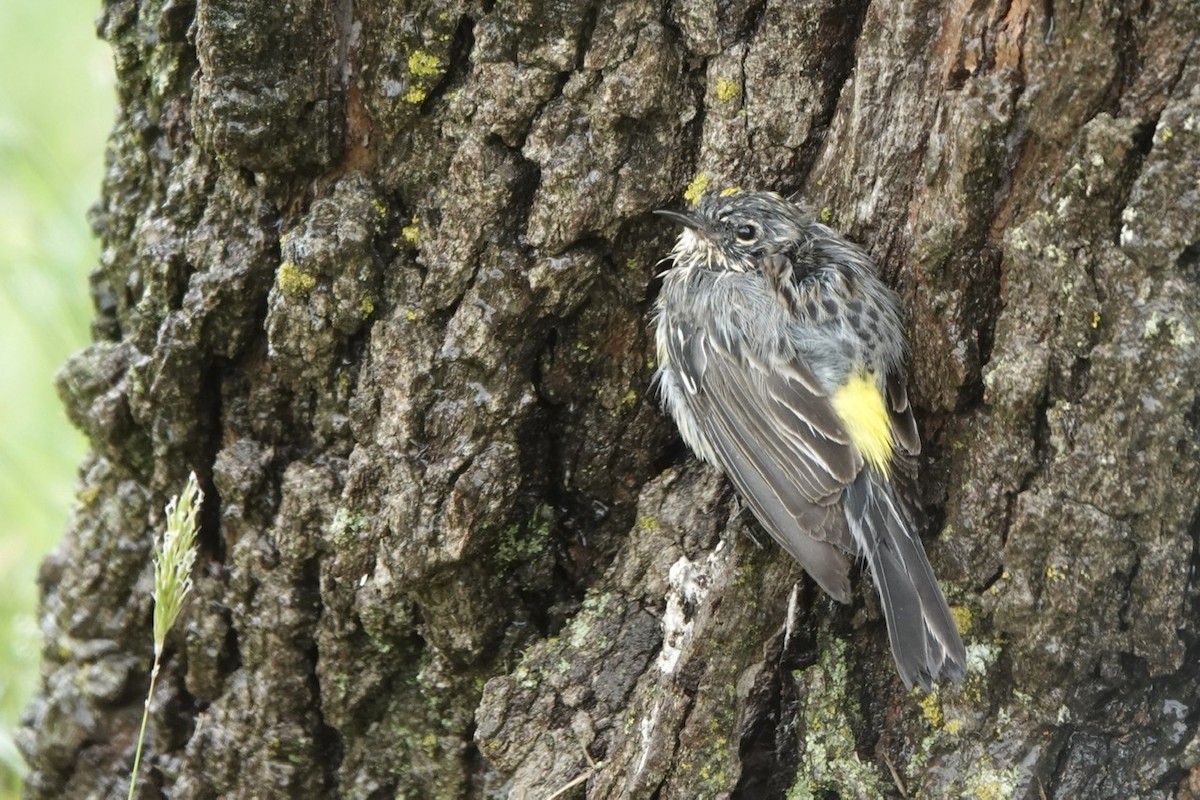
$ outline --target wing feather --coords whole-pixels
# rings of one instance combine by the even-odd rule
[[[769,369],[753,356],[692,326],[681,325],[677,335],[667,336],[669,361],[684,388],[683,399],[701,429],[719,463],[768,532],[787,549],[828,593],[845,603],[849,598],[849,562],[844,554],[855,549],[839,500],[845,488],[862,469],[863,460],[851,443],[815,377],[803,363],[795,362],[782,369]]]
[[[915,457],[921,452],[920,438],[907,394],[906,383],[902,375],[897,374],[890,377],[887,383],[887,395],[889,416],[894,440],[905,454]]]

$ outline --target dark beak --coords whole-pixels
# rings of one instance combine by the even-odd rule
[[[699,231],[703,229],[703,224],[700,219],[687,213],[663,209],[653,211],[653,213],[665,218],[685,227]]]

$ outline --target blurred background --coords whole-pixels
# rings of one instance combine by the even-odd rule
[[[59,541],[69,518],[77,465],[85,450],[85,439],[68,424],[53,387],[53,375],[70,353],[86,345],[91,314],[86,281],[99,250],[85,218],[99,194],[105,140],[113,119],[115,104],[110,50],[94,35],[100,0],[0,1],[0,800],[18,797],[24,768],[12,741],[21,710],[37,686],[40,643],[36,615],[36,576],[39,562]]]

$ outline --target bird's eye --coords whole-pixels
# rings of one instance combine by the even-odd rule
[[[748,244],[754,242],[757,238],[758,232],[756,226],[749,224],[742,224],[735,229],[734,233],[739,242]]]

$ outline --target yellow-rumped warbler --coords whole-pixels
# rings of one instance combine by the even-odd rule
[[[940,675],[960,681],[965,667],[965,647],[929,564],[913,520],[915,460],[921,444],[907,396],[903,368],[906,345],[897,296],[878,278],[874,264],[862,250],[775,193],[746,192],[724,197],[707,195],[692,212],[656,212],[684,226],[673,250],[656,305],[657,376],[663,401],[695,455],[722,469],[766,529],[834,599],[850,602],[848,554],[863,554],[878,589],[897,668],[907,688],[915,681],[928,690]]]

